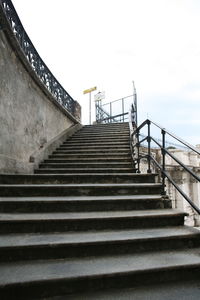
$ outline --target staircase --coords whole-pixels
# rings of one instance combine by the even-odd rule
[[[44,161],[32,175],[0,175],[0,299],[97,299],[101,299],[123,299],[118,296],[127,288],[149,286],[150,292],[157,283],[165,286],[170,282],[193,279],[198,277],[200,273],[200,234],[198,230],[184,226],[185,213],[171,208],[171,202],[161,197],[161,185],[157,181],[157,174],[136,174],[132,164],[129,143],[129,132],[128,123],[118,123],[85,126],[65,142]],[[134,289],[127,299],[134,299]],[[98,291],[103,291],[102,298]]]

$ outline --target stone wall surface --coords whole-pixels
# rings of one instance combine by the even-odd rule
[[[51,140],[76,123],[71,119],[45,95],[41,88],[38,86],[24,66],[15,51],[10,45],[5,34],[0,30],[0,173],[11,173],[16,172],[21,173],[30,171],[29,161],[32,154],[38,151],[42,148]]]

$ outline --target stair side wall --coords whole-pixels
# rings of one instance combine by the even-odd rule
[[[69,118],[52,100],[47,97],[39,86],[34,80],[23,64],[14,48],[10,44],[2,29],[0,32],[0,116],[0,173],[31,173],[32,169],[29,164],[30,156],[41,149],[53,139],[67,129],[78,122]]]

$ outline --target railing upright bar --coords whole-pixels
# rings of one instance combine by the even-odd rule
[[[166,195],[165,186],[165,177],[166,179],[165,173],[166,169],[165,164],[165,154],[166,156],[165,149],[165,141],[166,133],[164,129],[161,130],[162,138],[162,150],[161,148],[162,156],[162,171],[163,169],[162,176],[162,194],[165,195]]]
[[[151,173],[151,157],[150,159],[151,155],[151,142],[150,127],[151,123],[149,122],[147,123],[148,127],[148,134],[147,138],[148,148],[148,154],[147,158],[148,162],[148,166],[147,173]]]
[[[136,130],[136,134],[137,146],[137,172],[140,173],[140,147],[139,134],[139,130]]]
[[[110,117],[112,117],[112,103],[110,101]],[[109,120],[110,124],[112,122],[110,118]]]

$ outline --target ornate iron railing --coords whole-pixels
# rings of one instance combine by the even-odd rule
[[[3,30],[7,26],[9,26],[13,33],[25,57],[32,69],[35,73],[41,82],[60,105],[71,114],[74,116],[75,115],[77,102],[69,95],[57,80],[48,68],[41,58],[36,50],[27,34],[24,29],[22,24],[12,3],[11,0],[0,0],[0,15],[1,27]]]
[[[166,154],[170,157],[189,174],[198,182],[200,182],[200,177],[198,176],[189,168],[169,151],[166,146],[166,135],[168,135],[183,145],[187,147],[193,152],[200,155],[200,152],[194,147],[164,128],[163,127],[148,119],[141,124],[141,125],[137,127],[132,131],[131,136],[131,145],[133,161],[138,173],[140,173],[140,163],[141,159],[146,159],[148,167],[147,169],[147,173],[152,173],[152,164],[158,169],[161,174],[162,182],[162,190],[163,195],[166,195],[166,183],[165,185],[166,178],[175,188],[193,208],[200,215],[200,209],[191,199],[176,183],[167,171],[166,166]],[[162,158],[160,163],[152,154],[151,151],[151,144],[153,141],[161,151]],[[161,133],[161,143],[153,137],[151,135],[151,125],[155,126],[156,128],[160,129]],[[141,145],[147,140],[147,154],[141,153]],[[147,125],[147,135],[145,136],[141,134],[141,130]]]

